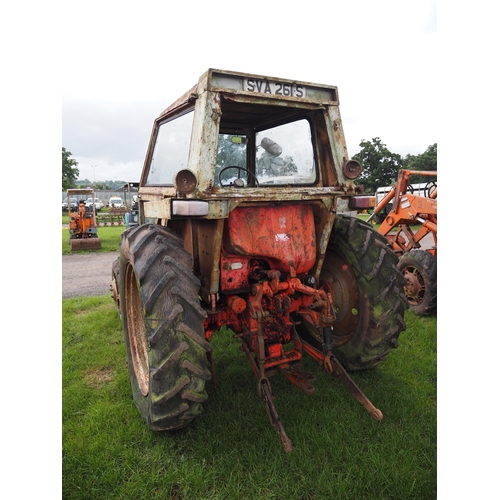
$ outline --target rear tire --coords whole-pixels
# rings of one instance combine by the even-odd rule
[[[392,250],[388,248],[386,240],[368,224],[356,218],[338,215],[330,240],[320,278],[321,285],[333,293],[336,317],[332,330],[333,343],[332,352],[346,369],[350,371],[370,369],[386,358],[387,354],[398,345],[399,334],[405,330],[404,313],[408,306],[403,290],[405,280],[397,267],[398,258]],[[319,349],[325,350],[322,333],[302,321],[309,334],[305,339],[314,344]]]
[[[164,430],[184,427],[202,411],[202,405],[208,398],[205,388],[205,382],[211,378],[206,355],[211,345],[205,340],[203,324],[206,314],[199,304],[198,293],[200,282],[192,273],[192,257],[183,247],[181,238],[169,229],[158,225],[142,225],[127,230],[122,234],[118,275],[119,298],[130,379],[134,400],[139,411],[151,430]]]
[[[437,313],[437,258],[427,251],[419,249],[413,249],[402,255],[399,261],[398,266],[405,278],[406,282],[404,289],[411,310],[418,315],[431,315]]]

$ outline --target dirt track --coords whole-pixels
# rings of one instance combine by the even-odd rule
[[[75,254],[62,256],[62,298],[103,295],[110,295],[111,275],[112,263],[119,257],[119,252],[93,252],[89,254]]]

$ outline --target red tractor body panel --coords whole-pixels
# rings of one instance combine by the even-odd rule
[[[240,207],[232,211],[229,215],[227,223],[227,236],[224,240],[224,248],[230,255],[247,257],[260,258],[268,261],[273,269],[290,274],[292,267],[297,274],[307,273],[313,266],[316,260],[316,238],[313,211],[311,205],[277,206],[247,207]]]

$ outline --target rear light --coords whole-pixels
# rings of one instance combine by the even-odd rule
[[[183,169],[176,174],[175,179],[175,184],[178,191],[183,194],[189,194],[195,191],[197,184],[197,179],[194,173],[187,169]]]
[[[361,164],[356,160],[350,160],[346,161],[343,167],[343,172],[345,177],[349,179],[355,179],[359,177],[361,173],[362,169]]]
[[[354,196],[349,199],[349,207],[355,209],[359,209],[374,208],[376,205],[376,196]]]

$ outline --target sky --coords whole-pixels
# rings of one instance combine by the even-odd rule
[[[176,8],[170,3],[145,0],[137,8],[121,2],[100,2],[70,3],[64,38],[72,41],[62,50],[68,67],[62,82],[62,144],[78,163],[79,179],[139,181],[154,119],[170,104],[192,87],[208,68],[231,70],[338,86],[341,114],[350,157],[358,152],[360,141],[380,137],[390,151],[403,155],[423,153],[428,147],[438,141],[437,96],[434,78],[437,68],[437,0],[382,0],[378,1],[354,0],[338,2],[311,1],[287,5],[282,2],[191,2]]]

